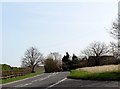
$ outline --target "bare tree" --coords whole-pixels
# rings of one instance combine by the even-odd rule
[[[118,55],[118,48],[117,43],[113,42],[110,42],[110,46],[109,44],[110,48],[110,52],[116,59]]]
[[[118,39],[118,35],[119,27],[119,22],[118,21],[120,20],[116,19],[117,20],[112,23],[112,28],[110,30],[110,34],[114,37],[112,38]]]
[[[37,48],[33,47],[30,48],[26,51],[24,56],[22,60],[22,65],[25,67],[30,67],[31,69],[32,74],[34,71],[35,73],[35,67],[42,61],[43,57],[43,55],[39,52]]]
[[[105,45],[107,44],[99,42],[98,42],[94,42],[92,43],[83,51],[81,52],[84,54],[89,57],[90,56],[94,56],[95,66],[98,66],[99,64],[100,56],[107,54],[109,51],[109,47]]]
[[[50,53],[48,56],[48,58],[52,58],[53,60],[57,60],[58,61],[58,65],[61,65],[62,63],[61,56],[62,55],[57,52],[52,52],[54,53]]]
[[[113,25],[110,33],[112,34],[115,39],[116,37],[118,42],[117,43],[118,49],[118,53],[117,51],[118,57],[116,58],[120,60],[120,1],[118,4],[118,18],[114,23],[113,21]]]
[[[98,42],[94,42],[92,43],[83,51],[81,52],[87,56],[94,56],[98,57],[103,55],[109,52],[109,50],[108,45],[107,47],[105,43]]]
[[[113,22],[112,27],[111,31],[110,29],[110,34],[112,34],[112,35],[116,40],[117,38],[117,50],[118,48],[117,53],[118,54],[117,59],[120,59],[120,14],[118,14],[118,19],[117,20]]]

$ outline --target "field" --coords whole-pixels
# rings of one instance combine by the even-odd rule
[[[81,68],[74,70],[71,71],[70,75],[68,75],[68,78],[80,79],[84,79],[97,80],[118,80],[119,82],[120,78],[120,71],[119,67],[120,65],[104,65],[106,66],[101,66],[91,67]]]
[[[120,65],[106,65],[102,66],[90,67],[80,68],[76,70],[88,71],[87,72],[95,73],[108,72],[114,72],[112,71],[116,72],[116,71],[120,70],[120,69],[119,69]]]

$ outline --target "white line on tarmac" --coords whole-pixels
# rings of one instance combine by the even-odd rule
[[[54,84],[53,84],[46,88],[47,89],[48,89],[57,85],[62,82],[66,80],[68,78],[65,78],[59,81]]]
[[[16,86],[13,87],[20,87],[24,84],[20,84]]]
[[[16,86],[13,87],[23,87],[33,84],[35,82],[44,80],[50,78],[52,76],[54,76],[58,74],[58,71],[57,73],[53,73],[49,75],[46,77],[35,80],[34,80],[29,83],[24,84],[20,84]]]

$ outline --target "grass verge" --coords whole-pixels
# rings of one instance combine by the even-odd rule
[[[68,74],[68,78],[78,79],[82,79],[95,80],[113,80],[120,81],[120,71],[118,72],[119,71],[115,71],[111,72],[113,71],[108,72],[110,71],[99,73],[94,73],[86,71],[80,70],[72,70],[70,74],[69,76]]]
[[[35,76],[44,72],[42,71],[39,72],[31,73],[24,76],[19,76],[14,78],[2,79],[0,80],[0,84],[10,83],[11,82],[24,79],[27,78]]]

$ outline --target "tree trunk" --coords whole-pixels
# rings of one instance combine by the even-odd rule
[[[34,68],[35,70],[35,66],[33,66],[32,69],[31,73],[35,73]]]

